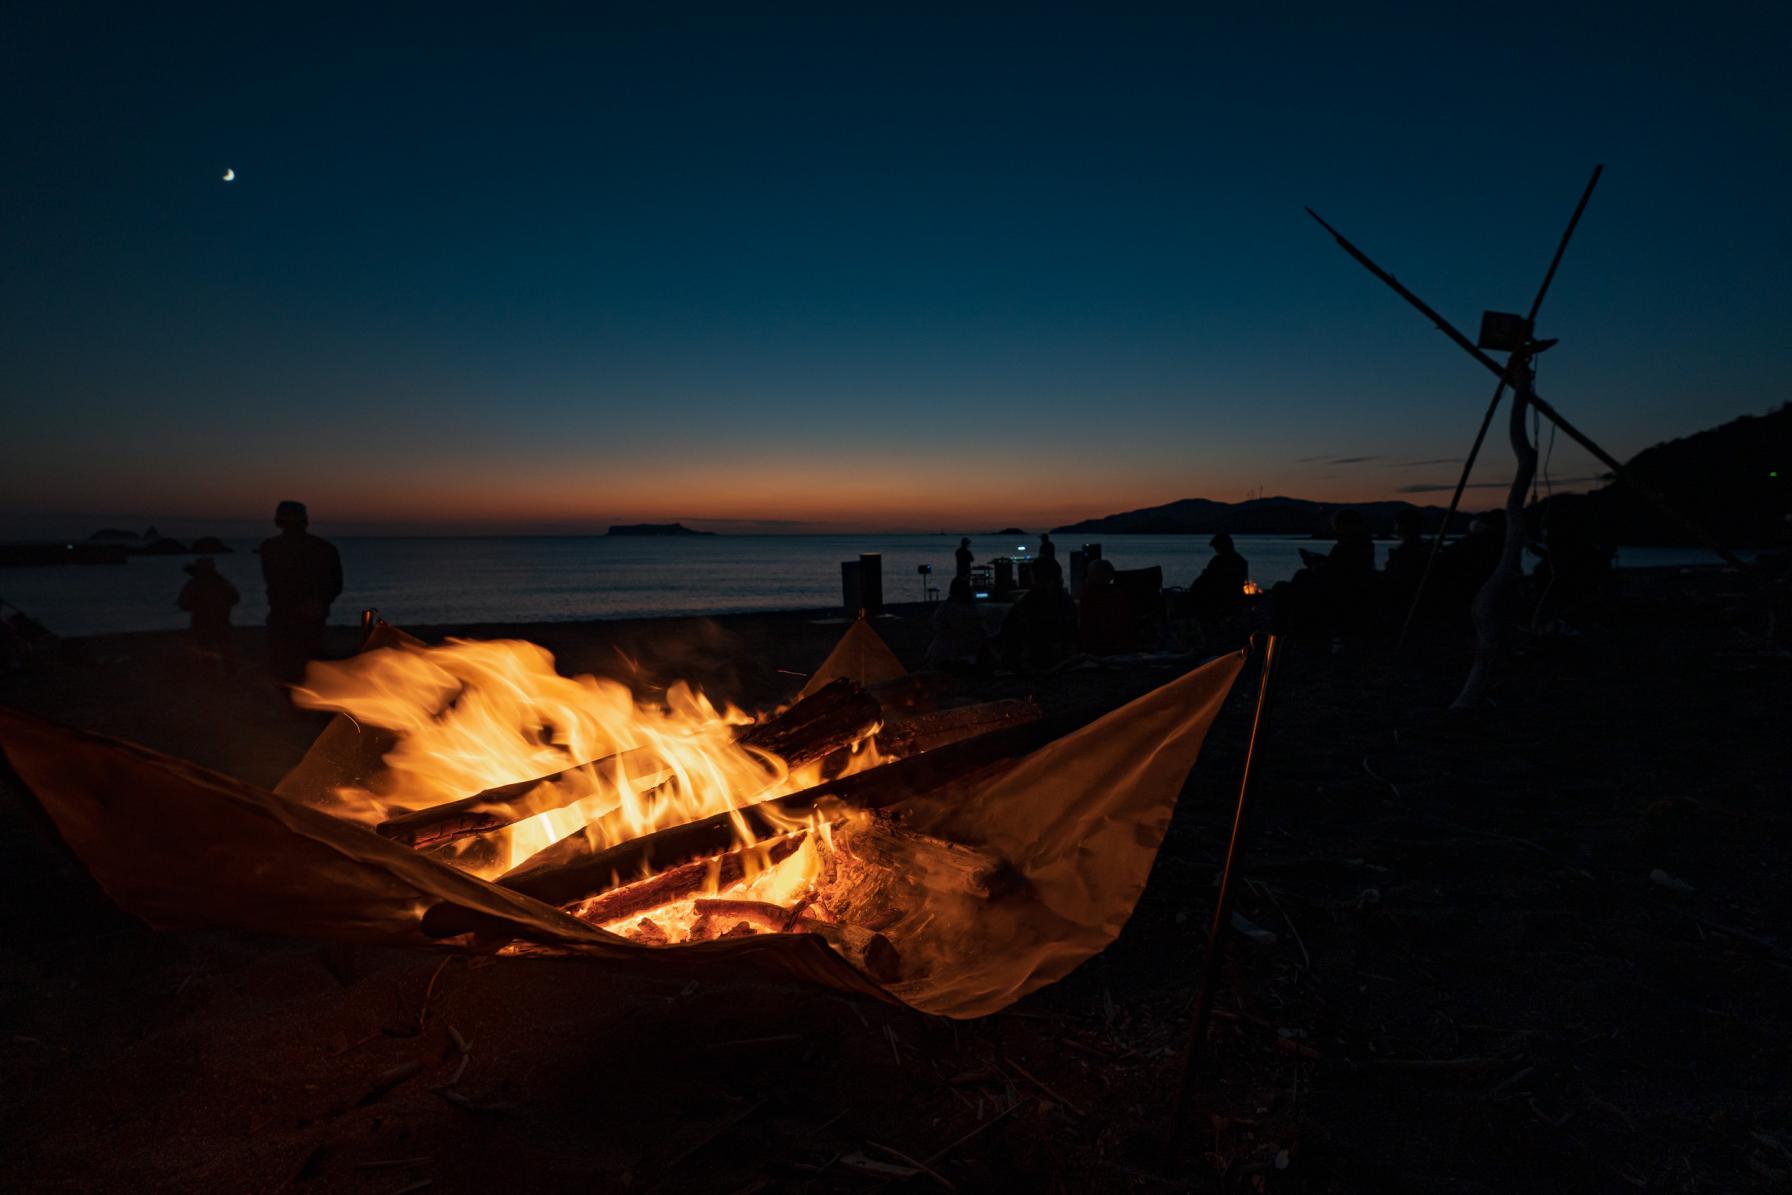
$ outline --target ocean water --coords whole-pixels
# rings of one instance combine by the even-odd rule
[[[353,625],[363,607],[376,607],[396,625],[425,625],[552,621],[838,607],[842,599],[840,564],[865,552],[882,553],[886,602],[921,601],[919,565],[932,565],[931,584],[943,591],[952,574],[957,535],[731,536],[707,537],[591,537],[339,538],[346,588],[332,609],[331,623]],[[184,627],[187,618],[175,605],[190,557],[137,557],[123,565],[0,568],[0,598],[26,611],[59,635],[82,635]],[[1166,585],[1187,585],[1211,555],[1204,536],[1140,536],[1103,537],[1103,555],[1120,569],[1162,566]],[[1330,545],[1300,536],[1242,536],[1236,541],[1259,585],[1285,580],[1300,566],[1299,549],[1324,550]],[[216,557],[219,569],[243,594],[233,620],[238,625],[260,625],[267,614],[254,540],[232,541],[233,553]],[[1691,549],[1623,549],[1620,566],[1704,563],[1709,558]],[[978,561],[1036,552],[1037,538],[977,536],[972,545]],[[1068,536],[1057,544],[1062,564],[1080,541]]]

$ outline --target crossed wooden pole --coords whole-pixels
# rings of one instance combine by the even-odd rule
[[[1346,252],[1430,320],[1432,324],[1499,379],[1457,483],[1448,511],[1438,530],[1396,645],[1397,651],[1409,633],[1445,537],[1458,510],[1462,496],[1493,417],[1509,386],[1526,385],[1526,399],[1537,411],[1611,470],[1612,474],[1675,523],[1732,566],[1746,570],[1748,566],[1707,531],[1674,508],[1660,493],[1639,479],[1528,385],[1529,348],[1512,353],[1506,364],[1499,363],[1317,214],[1310,206],[1305,210]],[[1533,327],[1565,252],[1604,168],[1597,164],[1566,227],[1528,313],[1528,322]]]

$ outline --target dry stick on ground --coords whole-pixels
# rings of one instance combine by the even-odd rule
[[[897,1149],[867,1139],[866,1145],[887,1154],[925,1174],[936,1181],[947,1190],[956,1190],[955,1184],[934,1170],[925,1163]]]
[[[1005,1064],[1030,1082],[1045,1094],[1080,1117],[1086,1114],[1079,1105],[1047,1085],[1013,1059],[1004,1059]]]
[[[925,1162],[930,1166],[935,1164],[997,1123],[1007,1118],[1027,1102],[1026,1096],[1016,1099],[1010,1106],[926,1158]]]
[[[555,783],[592,769],[620,768],[657,758],[649,749],[637,747],[544,776],[490,789],[459,800],[408,813],[383,821],[377,828],[381,835],[420,849],[494,831],[541,812],[569,804],[581,795],[581,786],[572,785],[556,790]],[[882,717],[877,701],[843,677],[768,720],[746,728],[734,741],[740,747],[781,758],[790,768],[814,761],[847,746],[871,732]]]

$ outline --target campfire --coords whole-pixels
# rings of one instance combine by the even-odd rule
[[[453,640],[430,647],[382,625],[358,658],[311,669],[300,700],[336,714],[299,765],[271,792],[147,749],[0,709],[0,748],[95,877],[119,904],[158,927],[216,926],[337,941],[552,956],[689,977],[795,979],[959,1018],[985,1015],[1064,975],[1112,941],[1131,914],[1205,733],[1244,663],[1243,652],[1218,657],[1115,710],[1046,717],[1028,700],[953,706],[914,678],[893,677],[894,657],[859,623],[797,701],[753,716],[676,682],[644,699],[619,682],[559,675],[548,652],[528,643]]]
[[[559,675],[548,651],[527,642],[453,640],[433,648],[395,637],[395,642],[339,663],[313,665],[296,700],[391,738],[378,767],[314,796],[316,805],[474,875],[541,898],[593,926],[639,943],[661,946],[761,934],[813,933],[881,983],[904,979],[903,929],[969,909],[1002,873],[1002,861],[991,854],[905,829],[878,807],[909,791],[894,763],[909,755],[997,733],[959,758],[967,764],[1013,746],[998,732],[1037,725],[1040,713],[1031,703],[1010,701],[893,719],[859,684],[838,678],[787,707],[756,718],[676,681],[655,699],[640,699],[619,680]],[[909,950],[907,973],[925,964]]]

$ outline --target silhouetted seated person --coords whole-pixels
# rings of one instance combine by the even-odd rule
[[[1305,565],[1289,582],[1280,583],[1273,589],[1275,626],[1280,633],[1302,638],[1329,638],[1364,634],[1375,628],[1378,577],[1374,564],[1374,544],[1358,511],[1347,509],[1337,512],[1333,525],[1336,542],[1326,556],[1300,549]]]
[[[933,637],[924,661],[924,668],[951,670],[980,667],[988,663],[989,649],[981,614],[976,605],[969,575],[955,577],[951,583],[947,599],[935,612],[932,621]]]
[[[263,576],[267,587],[270,666],[276,680],[292,685],[302,680],[306,664],[321,655],[323,634],[331,604],[341,591],[343,583],[339,554],[332,544],[308,532],[308,513],[303,503],[282,500],[277,507],[275,522],[282,534],[264,541],[259,549]]]
[[[1409,508],[1397,511],[1394,521],[1398,541],[1389,551],[1383,570],[1383,597],[1390,626],[1397,630],[1403,625],[1423,580],[1430,548],[1422,532],[1422,519],[1418,510]]]
[[[1190,598],[1196,614],[1206,626],[1211,627],[1223,622],[1240,611],[1243,605],[1244,588],[1249,578],[1248,562],[1235,548],[1231,535],[1223,532],[1215,535],[1208,541],[1216,553],[1189,587]]]
[[[1056,560],[1055,552],[1049,556],[1043,555],[1033,563],[1032,571],[1035,585],[1044,580],[1062,587],[1064,583],[1064,575],[1062,565]]]
[[[1550,502],[1542,542],[1531,545],[1540,560],[1532,578],[1538,598],[1534,625],[1558,630],[1582,628],[1592,621],[1613,595],[1613,550],[1598,542],[1584,499],[1579,495],[1562,495]]]
[[[1049,575],[1043,578],[1036,577],[1032,586],[1011,608],[997,636],[997,654],[1008,666],[1039,668],[1048,667],[1071,655],[1077,647],[1078,618],[1075,606],[1058,579]]]
[[[1110,561],[1096,560],[1090,567],[1083,589],[1079,614],[1079,642],[1082,651],[1094,655],[1115,655],[1137,651],[1131,608],[1126,595],[1115,582],[1115,568]]]
[[[231,639],[231,610],[240,600],[239,593],[233,584],[219,573],[212,557],[202,557],[183,568],[191,579],[183,586],[177,601],[179,608],[190,613],[191,639],[200,652],[227,670],[235,663]]]
[[[39,660],[48,658],[57,651],[58,642],[56,636],[40,623],[21,610],[0,600],[0,672],[27,665]]]
[[[1471,518],[1467,533],[1460,539],[1446,546],[1441,553],[1434,580],[1438,591],[1438,617],[1453,627],[1465,628],[1471,625],[1471,612],[1474,599],[1500,562],[1504,548],[1506,519],[1504,509],[1497,508]]]

